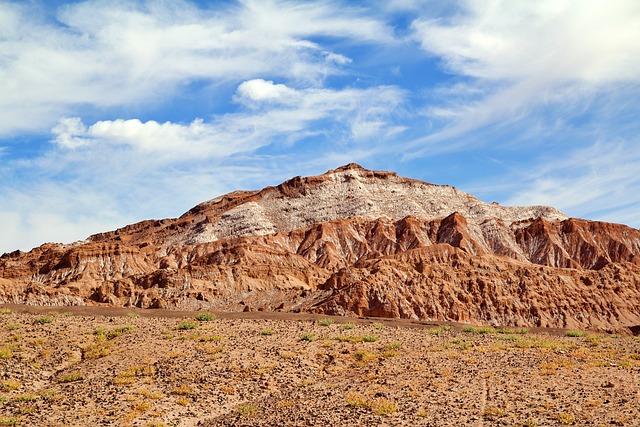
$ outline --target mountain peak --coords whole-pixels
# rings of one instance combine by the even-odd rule
[[[97,303],[151,307],[241,310],[281,308],[286,311],[313,311],[318,313],[484,322],[515,325],[613,328],[640,323],[640,231],[621,225],[570,219],[556,209],[543,206],[509,207],[484,202],[451,186],[435,185],[383,171],[372,171],[352,163],[316,176],[298,177],[262,190],[231,192],[198,205],[179,218],[140,222],[72,245],[44,245],[30,252],[0,257],[0,302],[56,305]]]

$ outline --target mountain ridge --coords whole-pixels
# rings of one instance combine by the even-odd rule
[[[585,327],[612,330],[640,325],[640,231],[621,225],[570,218],[550,206],[506,207],[480,200],[450,186],[440,186],[398,176],[392,172],[371,171],[351,163],[318,176],[294,178],[262,190],[233,192],[197,205],[178,218],[144,221],[90,237],[85,241],[68,245],[46,244],[27,253],[4,254],[0,259],[0,302],[53,305],[102,304],[125,306],[198,309],[307,311],[333,314],[464,321],[524,326]]]

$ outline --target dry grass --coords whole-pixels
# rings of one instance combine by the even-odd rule
[[[379,327],[354,319],[352,325],[254,319],[218,319],[212,323],[199,323],[196,330],[175,330],[180,318],[129,318],[125,325],[121,318],[57,316],[50,327],[33,322],[38,316],[11,312],[9,321],[23,326],[19,334],[0,327],[0,341],[13,352],[10,358],[0,358],[0,365],[9,376],[0,382],[0,407],[5,418],[18,420],[21,425],[171,425],[199,414],[207,418],[202,425],[305,425],[310,419],[317,425],[437,425],[445,427],[483,423],[527,427],[567,425],[612,425],[633,425],[633,420],[640,419],[640,409],[634,403],[640,391],[636,376],[640,365],[640,341],[627,336],[615,337],[592,333],[574,337],[506,328],[483,331],[429,326],[402,329],[387,323]],[[277,331],[277,337],[267,338],[262,330]],[[304,334],[311,334],[310,340],[300,340]]]

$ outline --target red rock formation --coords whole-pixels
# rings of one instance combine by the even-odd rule
[[[251,192],[234,192],[196,206],[179,218],[142,222],[91,237],[85,242],[70,245],[46,244],[27,253],[16,252],[0,256],[0,302],[55,305],[72,304],[108,304],[121,306],[306,311],[325,313],[463,321],[528,326],[581,327],[616,329],[640,325],[640,231],[622,225],[570,219],[551,207],[504,207],[483,202],[455,189],[403,178],[393,173],[369,171],[352,164],[316,177],[296,177],[278,186]]]

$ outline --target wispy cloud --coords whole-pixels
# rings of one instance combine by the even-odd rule
[[[440,58],[444,67],[454,74],[466,78],[465,83],[443,88],[448,91],[444,103],[431,105],[425,110],[428,117],[442,124],[440,131],[416,140],[410,147],[420,155],[424,146],[456,138],[481,127],[500,122],[519,120],[542,108],[566,110],[610,91],[627,91],[629,82],[640,83],[640,75],[634,71],[640,66],[640,5],[634,1],[621,1],[613,3],[561,1],[513,2],[496,0],[491,2],[469,1],[460,2],[461,10],[445,18],[417,18],[412,25],[416,39],[424,50]]]
[[[42,157],[10,163],[3,168],[5,173],[15,177],[28,171],[32,175],[23,182],[16,180],[11,188],[0,188],[0,219],[10,224],[13,232],[2,238],[6,247],[27,247],[54,236],[86,237],[88,229],[94,232],[148,217],[178,215],[199,202],[237,188],[254,188],[265,183],[276,184],[275,178],[284,179],[299,173],[304,164],[312,165],[331,153],[339,149],[344,140],[375,141],[380,134],[401,132],[391,119],[405,101],[405,91],[389,86],[360,89],[295,89],[280,83],[256,79],[239,84],[234,98],[241,108],[237,112],[215,116],[209,122],[198,118],[189,124],[121,119],[100,121],[87,125],[78,117],[63,118],[52,130],[53,149]],[[293,158],[285,152],[281,155],[289,159],[287,168],[281,162],[269,162],[277,156],[257,153],[263,147],[280,145],[285,149],[320,135],[324,145],[312,145],[306,149],[310,158]],[[375,135],[362,127],[365,122],[376,128]],[[65,218],[75,218],[64,227],[55,225],[64,223]]]
[[[634,1],[463,1],[451,3],[396,0],[363,6],[344,1],[250,0],[212,3],[181,0],[89,0],[47,9],[47,2],[0,2],[0,139],[0,250],[26,249],[45,240],[68,241],[145,218],[178,215],[203,200],[237,188],[259,188],[299,174],[315,174],[351,161],[427,180],[456,185],[506,203],[555,205],[573,215],[631,221],[636,204],[628,195],[640,193],[640,183],[633,172],[639,161],[637,112],[640,107],[640,6]]]
[[[43,11],[32,4],[0,3],[0,19],[2,29],[0,71],[0,135],[12,134],[20,130],[45,130],[63,115],[73,115],[88,108],[107,108],[168,100],[178,90],[184,90],[189,82],[198,81],[218,82],[239,81],[261,75],[275,75],[309,84],[320,81],[350,59],[319,45],[311,38],[329,36],[367,43],[389,43],[393,41],[392,29],[376,18],[367,16],[363,10],[351,7],[336,8],[330,3],[305,3],[278,1],[249,1],[210,10],[199,8],[185,1],[143,1],[129,2],[94,0],[65,6],[58,11],[57,22],[46,21]]]

